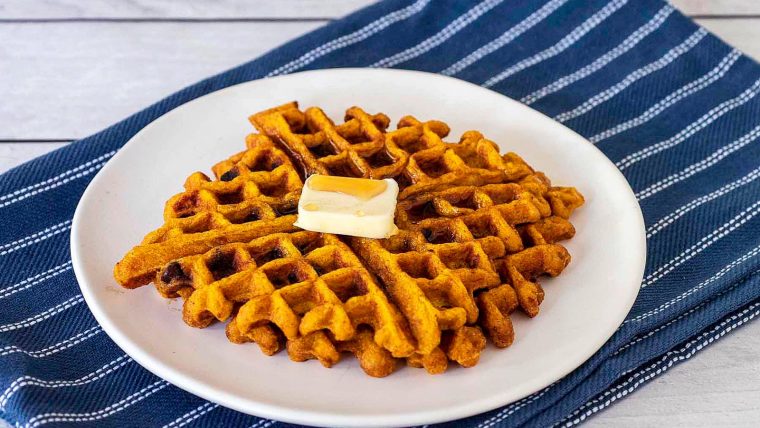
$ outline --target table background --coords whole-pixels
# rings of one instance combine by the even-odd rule
[[[214,2],[189,0],[0,0],[0,172],[95,132],[189,84],[243,62],[369,3],[374,0],[218,0]],[[760,323],[755,322],[693,357],[688,363],[672,368],[668,374],[658,378],[623,401],[592,418],[586,426],[632,427],[662,425],[702,427],[719,426],[757,426],[760,416]],[[729,43],[760,59],[760,0],[672,0],[674,5]]]

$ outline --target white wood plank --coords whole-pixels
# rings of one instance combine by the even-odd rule
[[[760,19],[754,18],[744,18],[740,19],[722,19],[718,20],[710,19],[699,19],[695,21],[705,27],[729,44],[738,48],[745,53],[756,59],[760,59]]]
[[[67,143],[28,142],[27,142],[20,142],[16,143],[0,143],[0,174],[16,166],[42,155],[66,145]]]
[[[73,139],[89,135],[194,82],[256,57],[276,46],[322,25],[318,22],[298,23],[92,23],[0,24],[0,140],[29,139]]]
[[[757,427],[760,420],[760,342],[760,322],[755,321],[700,352],[686,362],[671,369],[636,392],[591,418],[585,426],[597,428],[604,427],[629,428],[650,427],[690,427],[697,428],[726,427]]]
[[[221,18],[284,18],[339,17],[372,3],[377,0],[260,0],[256,1],[238,0],[219,0],[212,2],[201,0],[176,1],[172,0],[90,0],[85,2],[74,0],[0,0],[0,16],[5,19],[59,19],[82,18],[121,18],[133,19],[156,18],[188,18],[192,19]],[[756,0],[670,0],[673,4],[685,13],[691,15],[717,15],[760,14],[760,3]]]
[[[691,15],[735,15],[760,14],[760,1],[756,0],[670,0],[671,3],[685,13]]]
[[[372,3],[377,0],[218,0],[214,1],[200,0],[90,0],[86,1],[74,0],[0,0],[0,19],[59,19],[82,18],[185,18],[196,19],[219,18],[280,18],[339,17]]]

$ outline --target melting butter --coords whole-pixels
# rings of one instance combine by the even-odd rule
[[[362,200],[369,200],[385,192],[388,186],[387,181],[356,178],[317,175],[313,175],[308,181],[308,185],[310,189],[318,191],[336,192],[345,194],[356,197]]]
[[[398,194],[398,185],[393,179],[377,180],[312,175],[307,179],[300,196],[297,221],[293,224],[303,229],[318,232],[378,239],[385,238],[395,233],[394,218]]]

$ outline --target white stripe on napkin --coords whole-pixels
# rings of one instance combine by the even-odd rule
[[[558,114],[553,118],[561,122],[565,122],[584,114],[623,91],[631,85],[641,79],[661,69],[670,64],[693,48],[707,35],[707,31],[703,28],[699,28],[681,43],[670,50],[658,59],[630,73],[622,80],[590,98],[580,105],[568,111]]]
[[[741,56],[740,52],[734,49],[729,54],[724,57],[718,65],[706,74],[695,80],[687,84],[660,100],[640,115],[599,133],[589,138],[589,141],[595,144],[600,142],[613,136],[647,122],[657,116],[663,111],[667,109],[683,99],[709,86],[723,77]]]
[[[407,61],[425,53],[438,46],[465,28],[492,9],[503,2],[503,0],[485,0],[463,14],[449,24],[439,32],[414,46],[378,61],[369,67],[390,67]]]
[[[638,43],[660,27],[672,13],[674,8],[667,4],[656,13],[652,19],[632,33],[622,42],[614,48],[599,57],[591,63],[572,73],[564,76],[536,91],[523,97],[520,101],[529,105],[552,93],[556,92],[573,83],[589,76],[601,69],[637,45]]]
[[[440,72],[445,75],[454,75],[490,54],[508,44],[521,35],[542,21],[567,2],[569,0],[552,0],[547,3],[516,25],[510,28],[497,38],[487,43]]]
[[[628,2],[628,0],[614,0],[606,5],[569,33],[554,45],[530,57],[523,59],[516,64],[497,74],[486,80],[482,85],[487,88],[492,87],[507,78],[521,71],[559,54],[571,47],[618,10]]]
[[[678,145],[709,125],[727,113],[743,105],[754,98],[760,91],[760,78],[753,85],[736,97],[723,102],[710,110],[704,115],[694,122],[690,124],[674,136],[666,140],[644,148],[625,157],[615,164],[621,170],[626,169],[632,165],[653,155]]]

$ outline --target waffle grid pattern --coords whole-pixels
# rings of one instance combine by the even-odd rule
[[[519,309],[530,317],[536,316],[545,292],[535,279],[542,275],[558,276],[571,260],[568,251],[556,242],[571,238],[576,232],[568,217],[584,200],[575,188],[551,186],[550,180],[513,153],[500,154],[496,145],[477,131],[467,131],[456,144],[444,142],[450,128],[444,122],[402,117],[395,130],[388,130],[390,119],[382,113],[372,115],[357,107],[347,109],[344,123],[336,125],[319,107],[301,111],[294,102],[255,114],[249,118],[260,133],[247,136],[247,150],[213,166],[214,180],[199,172],[188,177],[184,191],[168,200],[164,212],[165,224],[145,237],[115,268],[116,279],[129,288],[153,281],[163,297],[184,297],[183,321],[200,329],[214,322],[226,322],[227,337],[234,343],[255,342],[264,354],[272,355],[285,348],[292,361],[317,360],[327,368],[339,362],[341,353],[352,353],[368,375],[382,377],[394,372],[398,359],[436,374],[445,371],[451,361],[467,368],[476,365],[488,339],[498,347],[507,347],[515,340],[510,314]],[[397,234],[386,239],[353,238],[300,230],[293,226],[299,196],[306,176],[318,174],[397,180],[401,189],[396,214]]]

